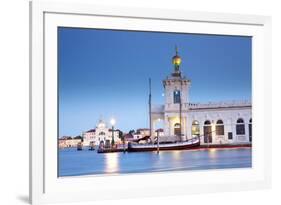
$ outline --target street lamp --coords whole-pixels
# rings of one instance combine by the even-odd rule
[[[110,122],[112,126],[112,142],[111,143],[113,148],[114,143],[115,145],[114,138],[114,126],[116,122],[114,118],[113,117],[110,121]]]

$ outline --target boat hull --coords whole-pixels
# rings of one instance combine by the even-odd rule
[[[198,140],[194,140],[196,141],[190,142],[175,143],[163,144],[159,144],[159,150],[186,150],[190,149],[197,148],[200,146],[200,141]],[[127,151],[130,152],[140,152],[157,151],[158,149],[158,148],[157,144],[147,145],[139,145],[129,144],[128,147]]]

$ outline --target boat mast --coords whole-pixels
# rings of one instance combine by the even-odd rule
[[[151,108],[151,78],[149,78],[149,123],[150,135],[151,143],[152,141],[152,123]]]

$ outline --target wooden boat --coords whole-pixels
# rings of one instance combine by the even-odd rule
[[[125,148],[108,148],[100,149],[100,147],[97,151],[97,153],[109,153],[118,152],[122,152],[127,151],[123,149]]]
[[[159,147],[159,150],[181,150],[192,149],[200,146],[200,142],[199,138],[195,137],[197,138],[193,138],[187,141],[179,142],[164,143],[156,144],[144,144],[130,143],[129,142],[127,151],[130,152],[136,152],[153,151],[157,151]]]
[[[125,152],[127,149],[127,147],[125,147],[124,143],[123,146],[112,146],[110,147],[104,146],[104,142],[102,141],[101,141],[99,146],[97,150],[97,153],[105,153],[120,152]]]

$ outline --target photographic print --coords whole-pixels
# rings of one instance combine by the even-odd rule
[[[252,37],[246,36],[217,35],[140,31],[99,29],[58,27],[58,177],[115,174],[144,173],[176,171],[185,171],[239,168],[252,168],[252,121]]]

